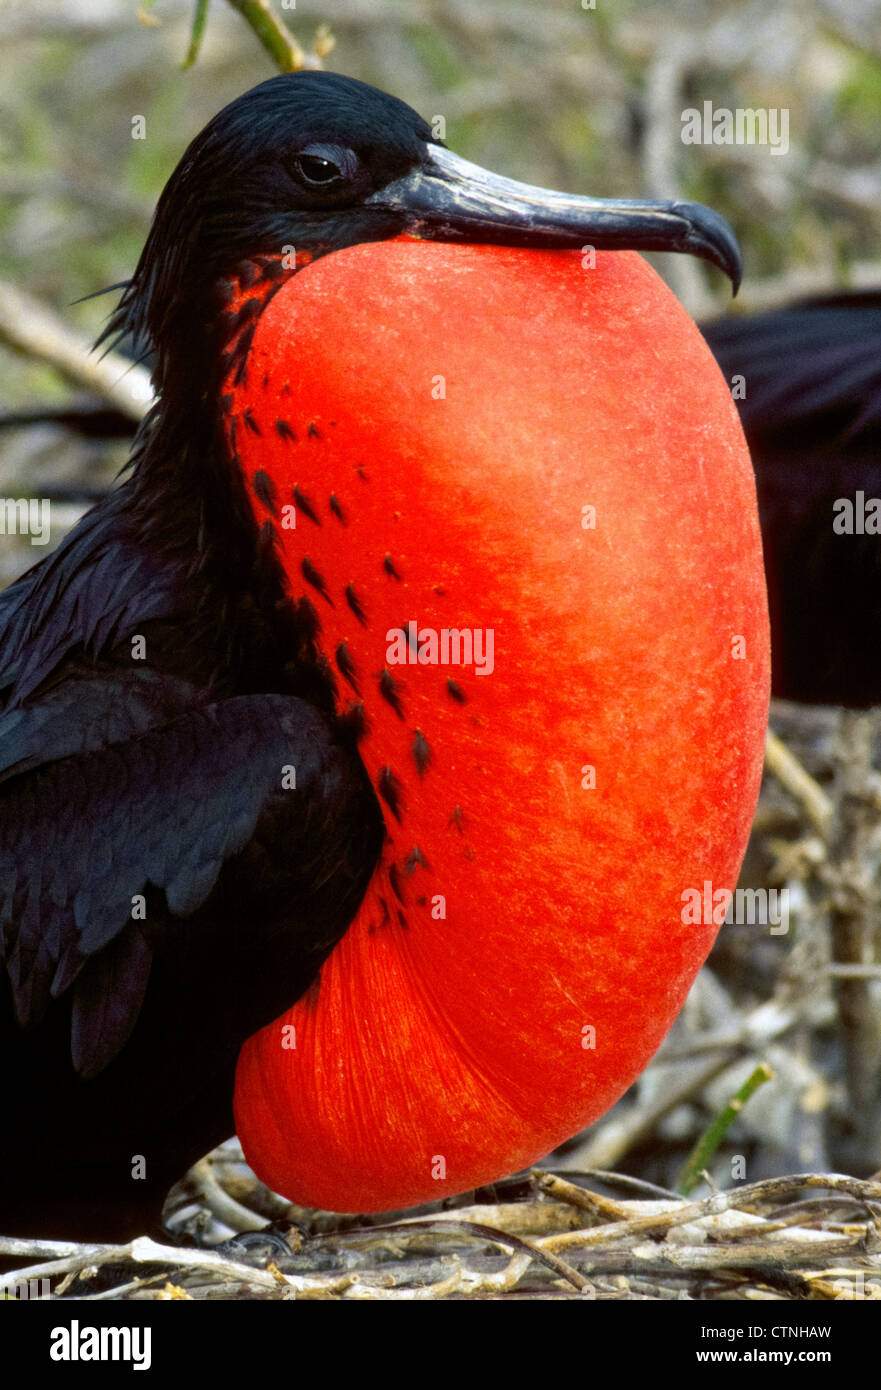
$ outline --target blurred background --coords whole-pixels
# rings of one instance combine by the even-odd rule
[[[347,73],[395,93],[430,119],[443,115],[451,148],[500,173],[550,187],[595,195],[692,198],[727,216],[743,246],[746,270],[742,294],[732,305],[722,276],[685,257],[655,257],[658,268],[697,319],[774,308],[800,295],[846,287],[881,287],[881,2],[877,0],[638,0],[449,0],[299,0],[282,10],[309,64]],[[0,411],[0,495],[52,497],[54,543],[126,460],[127,439],[33,419],[44,408],[104,398],[108,410],[136,415],[144,384],[113,371],[98,395],[83,344],[98,334],[115,297],[82,298],[124,280],[135,265],[157,197],[188,141],[224,103],[277,69],[236,8],[213,0],[197,61],[184,70],[193,21],[194,0],[75,0],[2,0],[0,10]],[[840,1169],[867,1176],[881,1165],[879,1092],[878,817],[877,732],[873,716],[776,704],[773,723],[785,746],[767,777],[743,881],[791,891],[790,930],[777,936],[761,925],[726,926],[679,1022],[654,1065],[609,1116],[554,1157],[558,1166],[619,1168],[671,1186],[699,1134],[761,1062],[774,1074],[748,1102],[708,1167],[719,1186],[781,1172]],[[682,143],[682,112],[709,101],[716,107],[786,109],[790,147],[779,156],[760,145]],[[42,556],[23,537],[0,542],[0,584]],[[146,139],[132,138],[135,116],[144,117]]]

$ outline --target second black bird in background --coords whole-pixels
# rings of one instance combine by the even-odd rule
[[[732,316],[701,327],[733,390],[755,467],[771,612],[773,694],[796,701],[866,707],[881,703],[881,533],[877,533],[872,498],[881,499],[881,291],[823,296],[758,315]]]

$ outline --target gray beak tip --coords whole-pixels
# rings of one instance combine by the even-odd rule
[[[671,205],[673,211],[684,218],[689,228],[684,249],[714,264],[726,274],[731,282],[733,296],[736,296],[742,280],[743,262],[739,244],[730,226],[724,218],[704,205],[691,202],[676,202]]]

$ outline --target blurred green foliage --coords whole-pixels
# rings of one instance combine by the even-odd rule
[[[681,0],[677,4],[598,0],[591,11],[575,0],[467,0],[446,4],[425,0],[301,0],[287,10],[274,6],[309,54],[318,25],[330,23],[337,43],[323,64],[392,90],[429,117],[444,115],[450,145],[469,158],[527,181],[610,195],[680,194],[710,203],[728,216],[743,242],[748,267],[744,303],[754,308],[763,282],[780,282],[780,292],[881,276],[881,64],[879,0],[786,0],[772,8],[752,0]],[[92,334],[99,330],[112,299],[75,300],[127,277],[140,251],[155,200],[188,140],[226,100],[273,73],[271,61],[238,13],[214,0],[197,63],[184,71],[196,0],[156,0],[140,19],[137,0],[79,0],[75,7],[60,7],[51,0],[9,0],[0,15],[4,76],[0,114],[0,276],[42,298]],[[791,150],[783,158],[757,147],[682,146],[681,110],[707,100],[718,106],[785,106],[790,112]],[[4,405],[58,390],[52,374],[1,351]],[[695,313],[727,304],[721,276],[658,263]],[[146,118],[147,139],[132,139],[134,115]],[[660,125],[665,151],[646,137]]]

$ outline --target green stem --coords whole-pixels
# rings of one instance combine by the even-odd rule
[[[745,1104],[760,1086],[773,1078],[773,1072],[765,1062],[759,1064],[727,1104],[713,1120],[700,1137],[682,1169],[676,1191],[686,1197],[701,1180],[701,1175],[722,1141],[729,1128]]]
[[[228,0],[229,4],[242,15],[281,72],[291,72],[300,70],[306,61],[304,51],[285,26],[271,11],[267,0]]]
[[[196,0],[196,6],[188,51],[186,56],[181,66],[185,70],[193,66],[197,58],[204,32],[210,0]]]

